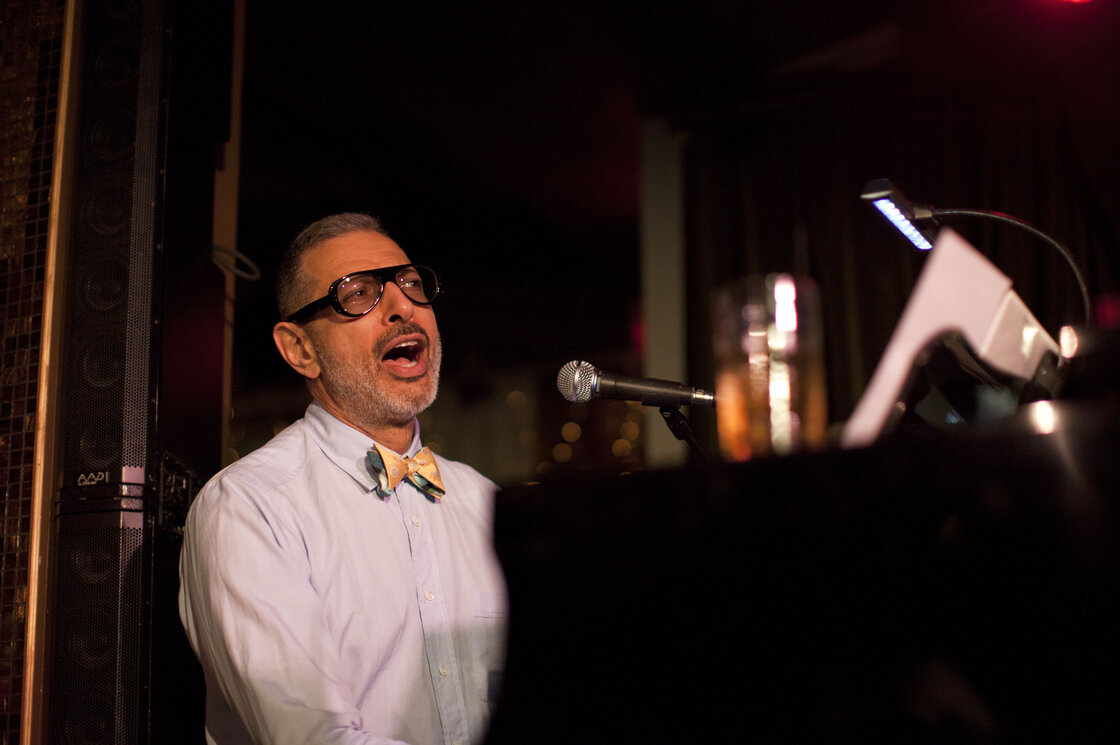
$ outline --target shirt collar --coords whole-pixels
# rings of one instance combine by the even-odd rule
[[[370,472],[366,459],[366,453],[372,446],[373,440],[367,435],[336,418],[315,401],[307,407],[304,418],[314,439],[326,457],[362,485],[367,491],[371,491],[377,484],[376,476]],[[413,420],[413,439],[405,453],[416,453],[421,447],[418,420]]]

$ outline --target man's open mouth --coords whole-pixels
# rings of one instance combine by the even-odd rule
[[[399,368],[407,369],[416,367],[420,362],[426,347],[422,339],[410,338],[399,341],[391,346],[383,356],[382,361]]]

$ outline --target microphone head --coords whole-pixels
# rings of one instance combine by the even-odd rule
[[[570,361],[562,366],[557,377],[557,387],[562,396],[570,402],[586,402],[591,400],[593,384],[596,373],[596,369],[590,363],[583,361]]]

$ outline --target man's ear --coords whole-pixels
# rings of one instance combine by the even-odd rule
[[[303,328],[296,324],[288,322],[278,322],[273,329],[273,339],[280,354],[289,365],[298,373],[308,379],[318,379],[320,372],[320,366],[317,354],[308,334]]]

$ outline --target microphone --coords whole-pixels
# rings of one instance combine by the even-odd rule
[[[564,398],[571,402],[586,402],[594,398],[602,398],[637,401],[643,404],[664,407],[675,407],[683,405],[715,406],[715,396],[703,390],[668,381],[620,376],[604,373],[585,361],[569,361],[560,369],[557,379],[557,387]]]

